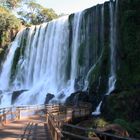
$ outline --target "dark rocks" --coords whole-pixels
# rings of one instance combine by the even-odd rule
[[[12,103],[12,105],[19,96],[20,95],[24,92],[28,90],[20,90],[18,91],[13,91],[12,97],[12,101],[11,101]]]
[[[66,100],[65,104],[68,105],[78,105],[78,103],[83,102],[89,102],[89,97],[87,92],[79,91],[76,92],[71,94]]]
[[[104,117],[105,118],[112,121],[113,120],[115,119],[113,118],[119,118],[133,122],[134,121],[139,120],[140,112],[139,110],[140,106],[139,101],[140,103],[140,98],[139,93],[140,95],[140,90],[132,90],[128,91],[124,91],[119,93],[113,94],[112,94],[104,99],[104,103],[103,103],[101,111],[102,111],[102,114]]]
[[[58,96],[57,98],[60,100],[64,98],[65,96],[64,92],[62,91]]]
[[[50,100],[54,98],[55,96],[53,94],[49,93],[46,95],[45,104],[48,104]]]

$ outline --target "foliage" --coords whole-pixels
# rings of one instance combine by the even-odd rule
[[[108,122],[103,118],[97,117],[99,118],[92,118],[88,120],[83,121],[78,124],[78,126],[81,126],[87,128],[103,128],[104,127],[108,124],[110,123]]]
[[[140,138],[140,121],[136,121],[132,123],[131,123],[122,119],[115,119],[113,122],[120,125],[121,126],[127,130],[131,137],[135,137]]]
[[[97,118],[96,120],[95,118],[94,125],[95,127],[96,125],[96,128],[100,127],[101,128],[105,127],[108,123],[102,118]]]
[[[31,1],[31,2],[26,3],[27,9],[29,9],[25,11],[24,9],[23,11],[23,9],[18,12],[18,14],[22,17],[20,18],[24,18],[22,19],[29,24],[33,24],[35,25],[45,22],[47,22],[58,17],[56,13],[55,13],[53,9],[44,8],[44,7],[37,3]]]
[[[4,49],[2,48],[0,48],[0,65],[1,63],[1,59],[2,61]]]
[[[9,9],[13,9],[17,7],[18,7],[19,3],[23,0],[0,0],[1,6],[5,7]]]
[[[92,128],[90,130],[89,128],[88,135],[89,138],[97,137],[96,133],[94,132]]]
[[[119,35],[118,36],[118,47],[119,65],[120,65],[117,72],[118,78],[117,88],[122,89],[128,89],[138,87],[140,82],[140,73],[139,75],[140,67],[140,51],[139,47],[140,41],[140,13],[140,7],[139,9],[140,1],[138,0],[121,0],[119,1],[118,18],[118,22],[119,26],[118,31]]]
[[[131,122],[138,120],[139,120],[140,113],[139,110],[140,106],[139,101],[140,103],[140,98],[139,93],[140,95],[140,90],[132,90],[128,91],[125,91],[110,95],[111,96],[107,97],[105,103],[103,107],[103,113],[104,117],[110,120],[114,120],[115,118],[119,118],[127,120]]]
[[[24,20],[25,25],[31,26],[29,25],[33,24],[36,25],[44,22],[49,21],[53,19],[58,17],[56,13],[51,9],[45,8],[39,4],[38,4],[32,0],[0,0],[0,47],[3,47],[8,45],[11,41],[13,37],[19,29],[21,20],[17,19],[17,17],[10,13],[18,7],[19,8],[18,10],[22,7],[26,7],[24,11],[23,9],[19,11],[18,12],[23,22]]]
[[[11,41],[12,31],[13,30],[18,30],[20,26],[20,22],[15,16],[10,13],[10,11],[9,11],[3,7],[0,6],[0,47],[4,47],[6,45]]]
[[[0,0],[0,4],[1,6],[6,8],[15,12],[17,12],[18,16],[20,16],[26,23],[30,24],[34,24],[34,25],[49,21],[53,19],[58,17],[58,16],[54,11],[53,9],[45,8],[39,4],[34,1],[36,0]],[[24,10],[23,8],[24,6]]]

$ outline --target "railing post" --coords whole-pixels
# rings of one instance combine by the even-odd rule
[[[54,140],[57,140],[57,132],[55,130],[55,133]]]
[[[17,112],[17,118],[19,121],[21,117],[20,116],[20,109],[18,107]]]
[[[10,121],[14,119],[13,114],[12,110],[13,112],[12,108],[12,106],[10,109],[11,117]]]
[[[49,114],[47,112],[46,117],[46,121],[48,125],[48,118]]]
[[[4,108],[3,113],[3,121],[5,125],[6,123],[6,112]]]

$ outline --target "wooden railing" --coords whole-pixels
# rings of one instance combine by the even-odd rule
[[[3,125],[7,123],[8,122],[21,119],[21,118],[25,118],[28,117],[33,116],[33,115],[35,111],[43,110],[47,107],[44,105],[31,105],[27,106],[14,106],[2,108],[0,108],[0,123]]]
[[[83,127],[77,126],[70,124],[65,123],[64,125],[63,123],[63,128],[62,133],[65,138],[69,138],[69,140],[72,140],[77,138],[77,140],[138,140],[138,139],[126,137],[124,137],[112,134],[104,132],[97,131],[96,129],[88,129]],[[95,135],[90,138],[90,135],[89,137],[90,133],[91,135]],[[94,137],[95,136],[97,137]]]
[[[138,140],[136,139],[127,137],[123,137],[116,135],[108,133],[98,131],[95,129],[88,129],[70,124],[69,123],[69,122],[73,122],[75,119],[83,117],[88,116],[91,114],[91,105],[89,104],[84,104],[86,103],[82,104],[77,107],[73,107],[57,106],[49,106],[47,109],[47,123],[53,140]],[[95,134],[95,137],[90,137],[90,134],[93,135]]]
[[[91,113],[91,105],[87,104],[83,104],[85,105],[79,105],[78,107],[74,107],[58,106],[51,106],[47,107],[47,121],[48,127],[51,133],[52,139],[55,140],[60,140],[65,139],[62,133],[62,128],[64,124],[64,123],[68,123],[73,121],[75,119],[82,117],[89,116]]]
[[[69,123],[74,121],[75,119],[85,117],[90,115],[91,113],[91,106],[92,105],[83,103],[76,107],[71,107],[59,105],[39,105],[21,106],[15,107],[0,108],[0,123],[4,124],[3,125],[8,122],[11,121],[24,118],[25,117],[29,117],[35,115],[36,112],[38,111],[42,111],[46,116],[46,122],[49,130],[51,134],[52,140],[66,140],[67,138],[70,140],[98,140],[99,137],[99,140],[137,140],[133,138],[130,138],[122,137],[107,133],[97,131],[96,129],[88,129],[70,124]],[[89,132],[93,134],[95,133],[96,137],[89,138]]]

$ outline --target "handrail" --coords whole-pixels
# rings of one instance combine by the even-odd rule
[[[60,140],[64,138],[66,137],[64,136],[72,137],[76,139],[77,138],[85,140],[89,140],[93,138],[88,138],[87,132],[91,131],[95,133],[101,140],[111,139],[111,140],[115,139],[116,140],[138,140],[134,138],[131,138],[123,137],[108,133],[104,132],[97,131],[96,129],[89,129],[78,126],[76,126],[68,123],[70,122],[77,118],[82,117],[89,116],[91,113],[91,106],[86,104],[82,105],[84,104],[74,107],[69,107],[57,105],[49,105],[45,104],[47,105],[30,105],[12,106],[8,107],[0,108],[0,123],[4,124],[8,121],[19,119],[21,119],[21,117],[24,117],[24,112],[28,117],[27,112],[43,111],[46,115],[46,119],[48,128],[50,130],[52,139],[55,140]],[[85,133],[86,135],[75,134],[74,132],[70,132],[71,129],[78,129]],[[69,129],[62,129],[66,127]],[[69,128],[70,126],[70,130]]]
[[[62,125],[64,126],[62,127],[70,127],[70,129],[73,129],[77,132],[76,130],[80,130],[86,132],[90,132],[88,131],[96,133],[96,135],[100,138],[101,136],[102,140],[106,140],[111,138],[117,140],[138,140],[138,139],[126,137],[120,136],[117,135],[104,132],[101,132],[97,130],[92,128],[93,129],[86,128],[79,126],[74,125],[66,123]],[[75,133],[70,132],[66,131],[68,130],[63,130],[62,133],[63,134],[71,135]],[[77,135],[75,134],[75,137],[79,135],[77,133]]]
[[[44,110],[45,109],[47,105],[23,105],[19,106],[15,106],[11,107],[13,106],[8,107],[4,107],[0,108],[0,123],[2,123],[2,125],[6,124],[7,122],[16,120],[21,118],[22,117],[29,116],[29,114],[25,113],[27,114],[22,114],[22,112],[27,112],[28,110],[28,112],[40,110]]]
[[[80,105],[76,107],[72,107],[60,106],[53,106],[49,108],[47,108],[47,117],[46,115],[48,127],[51,133],[51,136],[53,140],[59,140],[63,139],[64,135],[63,137],[62,128],[63,124],[66,123],[70,122],[74,119],[80,117],[84,117],[91,114],[91,108],[90,106],[86,106],[86,103],[84,107],[83,105],[82,108]]]

